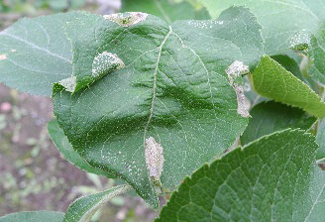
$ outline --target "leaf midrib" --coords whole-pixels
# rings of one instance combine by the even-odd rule
[[[158,57],[156,62],[155,69],[153,74],[154,80],[153,79],[152,99],[149,116],[148,119],[147,123],[144,129],[143,143],[145,146],[145,142],[147,134],[148,128],[152,119],[154,110],[154,105],[156,101],[156,97],[157,81],[157,75],[160,61],[161,57],[162,50],[164,45],[173,31],[171,26],[167,26],[169,27],[169,31],[158,48],[159,49],[158,53]]]

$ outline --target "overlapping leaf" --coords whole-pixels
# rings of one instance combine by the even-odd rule
[[[74,13],[58,14],[30,19],[26,18],[19,21],[0,33],[0,80],[9,86],[28,93],[40,95],[51,95],[52,88],[54,83],[60,80],[71,76],[72,68],[71,59],[71,48],[70,43],[65,34],[64,29],[64,25],[68,22],[74,19],[83,13],[72,12]]]
[[[265,55],[261,60],[258,66],[254,72],[252,76],[253,80],[254,88],[260,95],[274,99],[276,101],[285,103],[294,106],[301,108],[317,117],[321,118],[325,116],[325,103],[321,101],[321,98],[314,92],[304,83],[284,68],[281,65],[271,58]]]
[[[246,65],[254,66],[263,52],[263,42],[260,33],[260,27],[250,12],[242,8],[231,8],[223,13],[218,20],[206,21],[177,21],[171,27],[156,17],[140,13],[129,13],[103,17],[88,15],[71,23],[67,28],[73,46],[73,73],[75,86],[66,91],[62,84],[55,86],[53,97],[55,114],[61,126],[75,150],[91,165],[101,169],[115,172],[134,187],[141,196],[154,206],[157,206],[156,194],[149,177],[145,159],[145,140],[151,137],[163,147],[164,162],[161,182],[165,188],[175,189],[186,175],[190,175],[195,169],[222,152],[231,145],[247,124],[247,119],[237,114],[237,102],[236,95],[228,80],[225,69],[236,60],[243,61]]]
[[[200,0],[207,8],[213,18],[215,18],[224,10],[232,5],[241,6],[248,6],[256,16],[259,22],[263,27],[263,34],[266,44],[265,49],[266,53],[274,55],[284,52],[287,49],[291,47],[301,46],[303,44],[309,44],[311,34],[317,32],[321,24],[321,21],[325,19],[325,2],[318,0],[310,0],[306,1],[296,0],[252,0],[248,1],[244,0]]]
[[[316,164],[316,152],[318,147],[313,136],[298,130],[287,130],[264,137],[242,149],[238,148],[229,153],[221,159],[213,162],[210,166],[206,165],[193,174],[191,179],[186,179],[180,187],[178,191],[174,193],[167,205],[162,211],[158,220],[167,222],[182,221],[192,222],[201,221],[300,221],[320,222],[325,220],[325,173]]]
[[[88,163],[82,158],[80,156],[75,150],[73,150],[72,146],[69,142],[67,137],[65,136],[63,131],[59,126],[56,120],[52,120],[52,121],[48,123],[48,131],[51,138],[53,142],[60,152],[64,157],[67,160],[72,164],[80,169],[85,170],[85,171],[99,175],[103,175],[109,178],[115,178],[115,175],[109,173],[109,172],[96,168],[95,168]]]
[[[305,130],[307,130],[318,120],[314,117],[308,117],[305,112],[300,109],[292,107],[279,103],[272,101],[264,102],[254,106],[250,113],[252,117],[249,121],[249,123],[245,131],[241,137],[241,144],[244,145],[257,139],[263,136],[279,131],[290,128],[292,129],[299,128]]]
[[[155,15],[161,18],[170,24],[175,21],[179,20],[192,19],[209,19],[210,17],[208,11],[202,7],[196,8],[188,2],[186,1],[160,0],[122,0],[122,7],[121,12],[135,12],[139,11]]]

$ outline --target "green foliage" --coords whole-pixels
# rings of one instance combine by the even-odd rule
[[[40,211],[36,211],[32,212],[22,212],[10,214],[2,217],[0,217],[0,222],[42,222],[46,221],[51,222],[63,222],[63,220],[64,214],[60,212]]]
[[[299,128],[305,130],[307,130],[318,120],[314,117],[308,117],[305,112],[300,109],[292,107],[279,103],[272,101],[261,103],[253,107],[250,113],[252,117],[245,131],[241,137],[241,144],[244,145],[257,139],[265,135],[267,135],[277,131],[279,131],[290,128],[292,129]]]
[[[43,95],[50,95],[53,83],[58,81],[71,75],[71,50],[70,43],[64,32],[64,24],[76,18],[79,13],[67,13],[29,19],[23,19],[8,28],[0,33],[0,54],[3,58],[0,62],[0,80],[9,86],[32,94]]]
[[[161,181],[164,188],[175,189],[187,174],[189,175],[202,164],[209,161],[229,147],[246,126],[247,120],[238,115],[236,95],[229,83],[224,70],[235,60],[240,60],[252,66],[256,63],[262,52],[262,41],[259,30],[259,26],[248,10],[240,8],[231,8],[223,13],[217,21],[223,21],[222,26],[216,21],[178,21],[170,27],[156,17],[150,15],[144,20],[128,27],[119,24],[95,15],[85,15],[84,22],[77,21],[69,25],[70,36],[76,36],[72,41],[73,57],[73,75],[77,77],[75,90],[68,90],[57,84],[53,93],[54,111],[59,123],[74,148],[89,164],[119,175],[136,189],[140,195],[153,205],[158,206],[154,187],[149,179],[145,157],[145,140],[152,137],[164,148],[163,154],[165,160]],[[108,55],[107,51],[120,59],[125,67],[112,71],[111,66],[98,68],[103,74],[96,75],[97,58]],[[235,26],[241,35],[234,35]],[[206,50],[207,45],[215,46],[210,50]],[[251,36],[243,42],[243,36]],[[75,35],[83,29],[83,34]]]
[[[265,49],[266,53],[273,55],[285,52],[289,48],[305,49],[309,44],[311,34],[317,32],[320,26],[320,21],[325,19],[324,11],[325,9],[325,4],[318,0],[310,0],[306,1],[296,0],[252,0],[248,1],[244,0],[200,0],[207,8],[212,18],[216,18],[222,11],[233,5],[244,6],[250,8],[263,28],[263,35],[265,39]]]
[[[309,72],[312,77],[323,84],[325,84],[325,62],[324,64],[325,56],[325,30],[323,26],[322,29],[316,34],[312,37],[311,42],[310,57],[314,59],[314,63]]]
[[[304,83],[284,68],[281,65],[271,58],[265,55],[261,60],[258,66],[254,72],[252,76],[254,87],[257,93],[263,96],[271,98],[276,101],[281,102],[297,107],[301,108],[315,116],[321,118],[325,116],[325,103],[321,101],[321,98],[315,93]]]
[[[59,126],[57,120],[53,120],[48,123],[48,131],[51,138],[53,142],[65,159],[69,161],[72,164],[80,169],[87,171],[87,172],[99,175],[103,175],[109,178],[115,178],[115,174],[111,174],[106,171],[96,168],[93,167],[82,158],[80,156],[73,148],[68,139],[64,134],[64,132]]]
[[[225,1],[217,0],[182,1],[162,0],[124,0],[122,11],[140,11],[101,16],[82,12],[75,12],[22,20],[0,33],[0,81],[20,90],[39,95],[52,95],[56,119],[49,123],[48,130],[54,143],[67,160],[82,170],[112,178],[119,177],[129,184],[78,199],[67,210],[64,221],[88,221],[93,213],[113,196],[132,188],[155,209],[159,206],[158,195],[168,196],[171,191],[177,190],[161,213],[159,221],[212,221],[227,220],[259,221],[264,220],[287,221],[321,221],[324,216],[324,193],[325,175],[316,164],[316,160],[321,161],[325,159],[325,122],[316,119],[325,117],[325,104],[320,97],[324,90],[320,83],[324,83],[324,32],[322,28],[325,5],[315,0],[303,2],[296,0],[254,0],[250,1],[234,0]],[[66,1],[49,1],[45,4],[55,4],[58,9],[66,8]],[[233,149],[240,138],[243,148]],[[205,5],[214,19],[210,20],[206,10],[199,2]],[[262,102],[267,97],[275,101]]]
[[[158,16],[168,23],[170,24],[177,20],[194,19],[198,20],[205,19],[210,19],[210,16],[205,8],[199,6],[196,8],[191,5],[189,1],[164,0],[122,0],[122,7],[121,12],[137,12],[139,11]]]
[[[205,165],[184,182],[173,195],[167,205],[162,210],[159,221],[171,222],[176,221],[252,221],[323,221],[325,216],[324,206],[325,196],[325,175],[315,163],[315,155],[318,147],[314,141],[314,137],[309,134],[299,130],[286,130],[265,137],[243,148],[237,148],[210,165]]]
[[[66,212],[63,222],[88,222],[97,210],[106,203],[113,198],[126,192],[132,188],[128,185],[120,185],[109,189],[109,190],[94,194],[82,197],[73,202],[69,207]]]

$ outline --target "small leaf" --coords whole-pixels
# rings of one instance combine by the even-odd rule
[[[265,56],[261,59],[260,63],[256,69],[253,74],[253,80],[254,88],[258,94],[267,97],[274,99],[276,101],[281,102],[297,107],[301,108],[313,115],[320,118],[325,116],[325,103],[322,102],[320,97],[314,92],[304,83],[284,68],[281,65],[271,58],[267,56]]]
[[[244,145],[257,139],[263,136],[282,130],[290,128],[292,129],[299,128],[304,130],[308,130],[318,119],[314,117],[308,117],[305,112],[300,109],[292,107],[279,103],[272,101],[268,102],[263,102],[253,107],[254,108],[250,111],[251,117],[249,123],[245,131],[241,137],[241,144]]]
[[[68,208],[64,217],[64,222],[88,222],[97,210],[112,199],[113,198],[122,194],[123,194],[132,189],[129,185],[120,185],[112,188],[106,191],[82,197],[73,202]]]
[[[56,83],[53,95],[54,111],[60,126],[78,154],[93,166],[116,174],[134,187],[138,194],[154,207],[158,208],[158,199],[148,169],[145,158],[145,141],[151,137],[163,148],[163,167],[160,178],[163,188],[175,190],[184,178],[204,163],[209,161],[229,148],[245,128],[248,120],[238,115],[236,94],[230,84],[225,71],[236,59],[251,68],[255,66],[263,53],[263,41],[260,31],[260,27],[248,9],[233,7],[222,14],[218,20],[196,21],[178,21],[169,26],[163,21],[155,16],[135,13],[117,14],[103,17],[88,14],[67,25],[67,32],[71,39],[73,52],[73,75],[77,77],[75,92],[68,91],[61,85]],[[99,77],[93,75],[94,60],[104,52],[114,54],[125,64],[124,68],[111,70],[111,67],[104,67]]]
[[[186,222],[209,221],[302,221],[319,222],[324,221],[325,215],[325,173],[316,164],[315,156],[318,146],[314,141],[314,137],[309,134],[299,130],[287,130],[263,137],[243,148],[238,148],[230,152],[220,159],[213,162],[210,166],[205,165],[192,175],[191,178],[187,178],[171,198],[167,205],[163,208],[157,221],[161,222],[188,221]]]
[[[0,80],[9,86],[28,93],[39,95],[51,95],[51,90],[55,82],[71,76],[72,70],[72,59],[70,43],[65,34],[64,25],[84,13],[73,12],[72,13],[52,15],[30,19],[26,18],[20,20],[5,30],[0,33]]]
[[[309,53],[310,57],[314,59],[314,62],[312,67],[310,68],[309,73],[314,79],[323,84],[325,84],[325,62],[324,64],[325,58],[325,27],[323,27],[320,31],[313,36],[311,40],[311,47],[309,51]]]
[[[21,212],[9,214],[2,217],[0,217],[0,222],[46,222],[63,222],[64,213],[60,212],[40,211],[31,211],[29,212]]]
[[[194,8],[191,4],[185,1],[179,2],[167,0],[122,0],[122,7],[121,12],[135,12],[139,11],[158,16],[165,21],[170,24],[175,21],[179,20],[192,19],[198,19],[196,20],[205,19],[210,19],[209,14],[206,9],[202,7],[198,9]]]
[[[208,10],[212,18],[218,17],[222,11],[233,5],[240,6],[246,6],[252,11],[263,28],[262,32],[265,39],[265,51],[267,54],[274,55],[281,54],[290,48],[305,49],[310,42],[311,33],[316,33],[320,27],[320,21],[324,20],[325,3],[319,0],[309,0],[305,1],[297,0],[251,0],[247,1],[241,0],[199,0]]]
[[[99,175],[103,175],[109,178],[113,178],[117,177],[115,175],[103,170],[93,167],[82,158],[80,156],[77,152],[73,150],[72,146],[69,142],[63,131],[59,126],[57,122],[57,120],[53,120],[48,123],[48,131],[51,138],[53,142],[65,159],[75,166],[82,170],[84,170],[91,173]]]

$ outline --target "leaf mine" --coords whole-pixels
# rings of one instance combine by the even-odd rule
[[[243,62],[235,60],[226,70],[226,72],[228,76],[229,81],[231,85],[235,90],[237,96],[238,106],[237,112],[243,117],[249,117],[250,115],[248,111],[248,108],[246,104],[246,99],[244,93],[244,85],[239,83],[240,77],[244,74],[249,73],[249,67],[243,64]]]
[[[124,63],[116,54],[105,51],[95,57],[93,61],[92,68],[92,76],[95,77],[99,77],[106,74],[107,73],[109,73],[115,70],[121,69],[125,67],[125,65]]]
[[[76,76],[72,76],[72,77],[67,78],[60,81],[59,80],[59,84],[60,84],[64,87],[65,87],[66,90],[70,92],[74,92],[76,87]]]
[[[104,18],[117,24],[123,27],[128,27],[136,24],[147,19],[148,14],[140,12],[129,12],[127,13],[120,13],[109,15],[104,15]]]
[[[156,140],[152,137],[150,137],[145,140],[145,158],[146,162],[149,172],[150,177],[151,177],[156,180],[160,180],[161,174],[162,174],[163,166],[164,162],[163,149],[162,145],[156,142]]]

